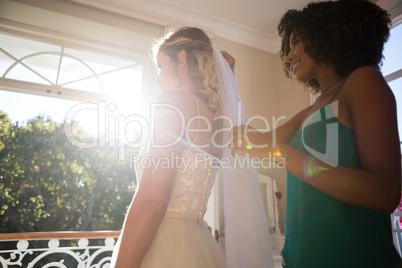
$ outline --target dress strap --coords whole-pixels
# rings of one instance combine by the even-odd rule
[[[199,103],[197,97],[190,93],[186,91],[183,92],[185,92],[192,96],[195,99],[197,108],[197,116],[200,116],[200,112]],[[199,130],[198,132],[197,130],[196,135],[192,143],[195,144],[195,142],[198,136]],[[197,121],[197,129],[199,129],[199,118]]]
[[[343,80],[343,81],[336,91],[335,92],[331,99],[330,99],[329,103],[331,103],[334,98],[345,82],[347,80],[348,76]]]

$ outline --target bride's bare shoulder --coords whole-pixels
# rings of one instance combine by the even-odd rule
[[[182,113],[187,118],[193,116],[205,116],[209,117],[211,113],[209,110],[208,105],[201,99],[195,95],[190,93],[183,90],[170,90],[165,92],[160,96],[158,100],[158,104],[167,108],[173,109],[177,111]]]

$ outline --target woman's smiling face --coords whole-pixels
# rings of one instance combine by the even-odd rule
[[[300,35],[292,33],[290,37],[290,50],[285,60],[289,63],[293,72],[298,80],[305,82],[311,79],[315,78],[314,71],[317,65],[314,59],[311,58],[305,51],[305,46]]]

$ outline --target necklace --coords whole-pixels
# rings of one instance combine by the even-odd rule
[[[333,83],[329,86],[322,90],[321,89],[321,94],[322,94],[327,91],[328,91],[329,88],[331,88],[340,82],[346,79],[344,78],[342,78]]]
[[[334,83],[330,86],[325,89],[325,90],[321,92],[321,94],[316,100],[307,113],[302,121],[301,126],[300,124],[299,130],[303,128],[306,121],[307,120],[313,116],[319,109],[316,109],[316,106],[321,106],[316,104],[318,103],[322,104],[322,103],[321,99],[324,98],[323,95],[323,93],[327,92],[328,89],[336,85],[341,81],[342,81],[341,85],[337,88],[336,92],[333,94],[331,99],[327,102],[324,103],[326,103],[330,103],[335,96],[338,91],[343,85],[346,80],[346,78],[342,78]],[[325,95],[327,97],[329,93]],[[326,104],[325,105],[320,108],[320,109],[326,105]]]

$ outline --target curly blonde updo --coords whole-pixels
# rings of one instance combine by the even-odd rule
[[[213,49],[211,41],[204,31],[198,28],[190,27],[183,27],[172,33],[170,33],[163,37],[155,43],[152,50],[154,61],[158,52],[163,52],[168,55],[176,67],[178,66],[178,53],[184,49],[186,52],[186,58],[188,66],[188,75],[192,80],[197,90],[193,93],[205,101],[215,118],[222,115],[222,109],[219,100],[221,89],[215,69],[213,55]],[[221,124],[221,120],[214,120],[214,130],[220,129]]]

